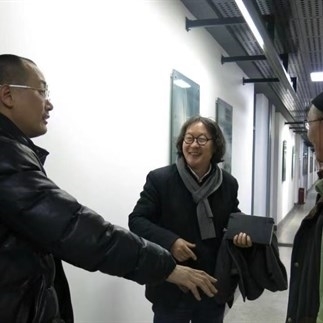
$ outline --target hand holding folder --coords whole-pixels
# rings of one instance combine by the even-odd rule
[[[233,239],[233,237],[241,232],[245,233],[250,236],[253,243],[257,243],[261,244],[270,245],[274,229],[274,222],[273,218],[249,215],[242,213],[231,213],[230,216],[226,235],[227,239]]]

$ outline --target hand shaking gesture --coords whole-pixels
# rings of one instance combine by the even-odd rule
[[[217,293],[217,291],[214,285],[217,280],[203,271],[199,270],[193,269],[189,267],[178,265],[177,264],[172,273],[167,277],[166,281],[177,284],[180,288],[184,291],[190,290],[194,296],[198,300],[202,300],[198,289],[199,287],[207,296],[212,297]]]

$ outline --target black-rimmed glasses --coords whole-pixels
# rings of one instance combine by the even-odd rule
[[[10,84],[6,84],[10,87],[14,88],[29,89],[36,90],[45,100],[49,99],[50,92],[49,91],[47,87],[43,88],[37,88],[25,85]],[[1,84],[0,86],[2,86]]]
[[[323,121],[323,118],[317,118],[319,119],[309,120],[305,120],[304,123],[306,129],[308,130],[309,128],[309,124],[315,122]]]
[[[196,140],[198,144],[198,145],[202,146],[206,145],[206,143],[210,140],[212,140],[212,138],[208,138],[204,135],[201,135],[197,137],[194,137],[194,136],[190,134],[186,134],[184,137],[184,142],[187,144],[194,144],[192,143]]]

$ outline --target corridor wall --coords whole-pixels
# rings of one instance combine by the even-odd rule
[[[200,85],[200,113],[205,116],[215,118],[215,101],[220,98],[233,106],[232,135],[232,174],[238,179],[240,206],[244,212],[250,212],[251,199],[253,117],[254,88],[252,84],[242,86],[243,72],[234,64],[221,64],[221,55],[227,55],[204,28],[185,31],[185,17],[193,18],[180,1],[156,1],[134,0],[112,1],[36,0],[0,1],[0,52],[16,54],[30,58],[36,62],[45,75],[49,84],[54,108],[50,115],[48,132],[45,136],[35,139],[35,143],[50,151],[46,166],[48,176],[82,203],[95,210],[108,220],[127,228],[127,216],[132,210],[149,170],[168,164],[170,139],[170,77],[172,69],[176,69]],[[136,323],[152,322],[150,303],[144,299],[144,287],[123,279],[84,271],[64,263],[70,283],[76,323]]]

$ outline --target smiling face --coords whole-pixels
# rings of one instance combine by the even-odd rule
[[[188,144],[183,141],[182,146],[182,151],[187,164],[197,175],[202,176],[208,171],[214,151],[212,140],[207,141],[207,142],[204,146],[200,146],[195,138],[192,144]],[[186,130],[185,135],[190,134],[196,138],[202,135],[208,138],[212,138],[211,134],[207,130],[205,126],[202,122],[197,122],[190,125]]]
[[[24,61],[24,65],[27,76],[26,81],[22,84],[37,89],[12,87],[9,85],[4,84],[1,88],[1,112],[9,118],[27,137],[32,138],[45,134],[47,131],[47,120],[49,117],[49,113],[53,108],[53,106],[48,99],[44,97],[44,92],[40,90],[46,88],[46,83],[43,75],[36,65],[28,61]]]

